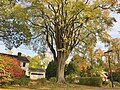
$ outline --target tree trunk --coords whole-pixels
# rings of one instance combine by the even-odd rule
[[[65,81],[64,72],[65,66],[65,62],[67,59],[68,55],[64,53],[60,52],[58,53],[57,62],[58,65],[57,70],[57,83],[67,83]]]
[[[57,83],[65,83],[64,73],[65,63],[64,61],[60,60],[60,62],[58,62],[57,75]]]

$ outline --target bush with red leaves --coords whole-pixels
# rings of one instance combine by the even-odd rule
[[[24,71],[21,69],[19,61],[17,59],[9,57],[4,55],[0,55],[0,83],[5,82],[7,82],[12,81],[12,80],[21,78],[24,74]]]

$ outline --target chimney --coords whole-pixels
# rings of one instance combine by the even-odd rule
[[[21,56],[23,54],[20,52],[18,52],[18,56]]]

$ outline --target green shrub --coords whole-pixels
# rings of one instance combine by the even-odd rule
[[[67,75],[65,79],[66,79],[67,82],[72,83],[73,83],[73,78],[69,75]]]
[[[52,77],[48,80],[51,82],[56,82],[57,81],[56,77]]]
[[[57,69],[57,62],[55,61],[51,61],[48,65],[46,71],[46,77],[48,80],[52,77],[56,77]]]
[[[65,75],[76,74],[78,73],[77,65],[72,61],[67,65],[69,66],[66,66],[65,70],[66,68],[65,72]]]
[[[19,79],[15,79],[12,81],[7,82],[3,82],[0,86],[3,87],[7,87],[11,85],[17,85],[15,84],[22,86],[28,85],[29,81],[30,80],[26,77],[28,76],[23,75],[25,76],[23,76]]]
[[[42,87],[48,87],[46,86],[50,83],[45,79],[47,78],[42,78],[38,80],[31,80],[28,86],[30,89],[35,89],[35,90]]]
[[[120,87],[120,83],[118,82],[113,82],[114,86],[117,87],[115,86]]]
[[[6,88],[11,85],[11,84],[10,80],[9,82],[2,82],[0,85],[0,87]]]
[[[47,81],[46,78],[41,78],[39,81],[39,83],[43,84],[41,85],[46,85]]]
[[[79,80],[79,84],[85,85],[96,86],[102,86],[102,79],[99,77],[80,77]]]
[[[104,82],[104,86],[111,87],[112,87],[112,82],[109,80]]]
[[[113,82],[114,81],[120,82],[120,72],[113,72],[112,74],[113,78]]]
[[[74,81],[79,80],[76,76],[76,74],[70,74],[65,77],[65,78],[68,83],[77,83]]]
[[[13,84],[19,84],[21,86],[28,85],[29,81],[30,80],[26,77],[28,76],[23,75],[25,76],[23,76],[19,79],[14,80]]]

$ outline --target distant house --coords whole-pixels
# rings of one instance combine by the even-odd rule
[[[16,58],[20,63],[21,68],[25,71],[25,75],[29,76],[28,70],[29,68],[29,63],[30,61],[25,57],[20,55],[22,54],[19,52],[18,55],[14,55],[2,53],[0,53],[0,55],[4,55],[9,57]]]
[[[35,80],[43,78],[45,78],[45,71],[43,69],[35,68],[29,68],[30,79]]]
[[[0,53],[0,55],[4,55],[9,57],[16,58],[20,63],[20,67],[25,71],[25,75],[29,76],[31,79],[36,80],[41,78],[45,78],[45,71],[41,69],[35,68],[29,68],[29,63],[31,62],[25,57],[20,55],[22,54],[19,52],[18,55],[14,55],[2,53]]]

